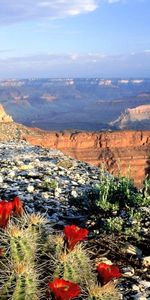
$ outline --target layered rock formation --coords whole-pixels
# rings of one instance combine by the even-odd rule
[[[12,117],[7,114],[6,113],[2,105],[0,103],[0,122],[6,123],[9,122],[13,122],[13,121]]]
[[[141,128],[143,128],[141,129],[150,127],[150,105],[141,105],[134,108],[128,108],[119,118],[109,124],[112,126],[114,126],[120,129],[126,129],[131,128],[129,129]]]
[[[28,128],[14,122],[0,122],[0,141],[12,140],[25,140],[32,144],[60,150],[66,154],[71,156],[79,160],[87,162],[92,165],[99,166],[103,164],[110,173],[117,174],[119,170],[122,175],[128,175],[132,177],[137,185],[141,186],[144,178],[146,174],[150,174],[150,131],[126,131],[104,132],[72,132],[68,131],[64,132],[50,132],[37,129]]]
[[[115,174],[119,172],[123,175],[130,176],[135,179],[135,183],[140,187],[145,176],[145,175],[150,173],[150,131],[127,131],[105,132],[94,133],[86,132],[59,132],[43,133],[35,130],[35,135],[30,136],[30,135],[23,137],[24,139],[33,144],[42,146],[50,148],[54,148],[58,149],[67,154],[75,158],[89,163],[93,165],[99,166],[102,164],[104,164],[106,168],[110,173]]]

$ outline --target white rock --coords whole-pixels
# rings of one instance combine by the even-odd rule
[[[34,189],[34,186],[30,185],[28,185],[27,190],[29,193],[33,193]]]
[[[138,283],[141,285],[145,287],[146,288],[150,288],[150,281],[142,280]]]
[[[42,197],[46,199],[48,199],[50,197],[48,193],[46,192],[42,192],[41,194],[41,198]]]
[[[122,270],[123,276],[126,277],[132,277],[134,274],[135,273],[134,268],[130,267],[124,267]]]
[[[78,183],[81,184],[85,184],[85,179],[82,179],[82,178],[78,180]]]
[[[144,257],[142,262],[143,266],[148,267],[150,266],[150,256],[146,256]]]
[[[133,244],[126,243],[124,249],[123,250],[124,252],[130,254],[138,256],[136,257],[141,257],[142,255],[142,250],[141,250],[135,246],[131,245]]]
[[[141,294],[137,294],[139,295],[135,295],[134,300],[147,300],[147,298]]]
[[[15,171],[11,170],[13,171],[9,172],[8,176],[12,178],[15,177],[16,174]]]
[[[0,174],[0,183],[3,183],[3,178]]]
[[[139,292],[140,289],[138,285],[134,284],[133,283],[132,290],[135,291]]]
[[[55,190],[56,192],[60,194],[62,190],[60,190],[62,189],[57,187]]]
[[[112,262],[106,257],[102,257],[98,259],[98,263],[105,263],[109,265],[112,265]]]
[[[77,192],[74,190],[73,191],[72,189],[71,194],[74,198],[77,198],[78,196]]]

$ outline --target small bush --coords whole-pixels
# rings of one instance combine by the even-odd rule
[[[144,206],[149,207],[150,201],[150,179],[146,178],[144,182],[144,186],[142,190],[138,190],[134,185],[133,181],[129,178],[118,176],[120,177],[114,177],[106,173],[102,170],[100,173],[100,179],[98,184],[94,187],[89,189],[80,196],[76,198],[70,199],[71,203],[87,214],[89,218],[88,224],[91,224],[91,227],[94,227],[94,232],[100,233],[104,231],[112,233],[116,232],[123,233],[128,237],[132,236],[138,239],[140,238],[141,230],[141,226],[137,224],[142,222],[146,215],[146,211],[138,211],[138,209]]]

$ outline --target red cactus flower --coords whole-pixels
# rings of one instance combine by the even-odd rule
[[[76,244],[80,241],[84,240],[87,236],[89,232],[87,229],[80,228],[75,225],[68,225],[64,227],[65,241],[66,239],[68,249],[72,250]]]
[[[11,200],[11,202],[7,202],[3,200],[3,201],[0,202],[0,227],[1,227],[5,228],[12,213],[13,208],[13,204]]]
[[[19,197],[15,196],[17,197],[14,197],[12,202],[13,204],[13,212],[17,215],[22,215],[23,211],[23,205]]]
[[[105,263],[101,263],[97,266],[98,276],[100,281],[102,285],[104,285],[110,281],[115,278],[118,278],[122,276],[122,275],[118,267],[114,265],[110,265]]]
[[[54,299],[57,300],[69,300],[74,298],[80,295],[81,291],[79,286],[76,284],[69,281],[67,281],[63,279],[55,278],[52,283],[51,281],[48,285],[54,296]]]

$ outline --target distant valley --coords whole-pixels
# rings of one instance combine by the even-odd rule
[[[15,121],[31,127],[37,127],[48,130],[61,130],[72,129],[93,131],[106,130],[135,129],[150,129],[150,114],[144,114],[142,118],[140,114],[136,114],[136,120],[131,118],[129,113],[133,113],[132,109],[142,105],[150,105],[150,79],[112,79],[90,78],[63,79],[59,78],[53,79],[49,78],[41,79],[36,79],[10,80],[4,80],[0,82],[0,102],[4,107],[7,113],[12,116]]]

